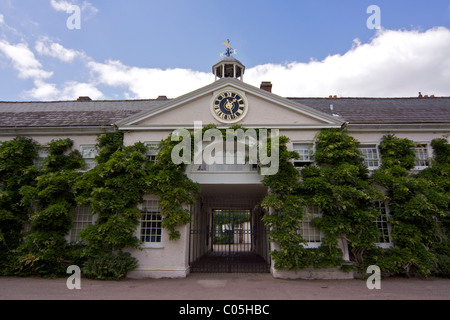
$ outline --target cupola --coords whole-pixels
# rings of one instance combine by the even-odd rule
[[[227,48],[226,52],[222,54],[223,58],[213,66],[212,70],[215,76],[215,80],[223,78],[235,78],[243,81],[243,75],[245,71],[245,66],[238,60],[231,56],[231,55],[236,53],[236,50],[231,48],[228,39],[228,43],[224,41],[224,43]]]

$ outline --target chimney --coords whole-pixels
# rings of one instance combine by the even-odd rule
[[[93,100],[88,96],[79,96],[77,100],[78,102],[82,102],[91,101]]]
[[[168,99],[167,96],[163,95],[159,95],[157,98],[157,100],[167,100]]]
[[[272,92],[272,83],[269,81],[263,81],[260,86],[260,89],[267,90],[265,91]]]

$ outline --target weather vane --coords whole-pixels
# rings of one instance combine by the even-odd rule
[[[223,43],[227,48],[226,52],[221,54],[220,56],[224,56],[224,55],[229,57],[233,54],[235,54],[238,52],[235,49],[231,48],[230,44],[230,40],[228,38],[226,42],[224,39]]]

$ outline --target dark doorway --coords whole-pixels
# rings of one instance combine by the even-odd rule
[[[190,236],[190,271],[208,273],[245,273],[270,272],[270,261],[268,251],[268,244],[267,229],[261,220],[264,212],[259,205],[262,198],[229,196],[214,197],[210,196],[205,198],[199,198],[193,209]]]

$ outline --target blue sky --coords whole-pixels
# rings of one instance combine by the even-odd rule
[[[351,0],[272,1],[260,0],[221,1],[209,0],[168,0],[164,1],[124,0],[0,0],[0,100],[45,100],[76,99],[78,95],[90,95],[96,99],[154,98],[160,95],[177,96],[211,82],[211,66],[220,59],[220,53],[224,51],[223,40],[230,39],[232,47],[237,49],[236,57],[246,65],[248,71],[243,80],[255,85],[262,80],[274,82],[274,92],[284,96],[327,96],[334,93],[343,96],[411,96],[422,90],[437,95],[450,95],[450,0],[419,1]],[[65,22],[72,16],[65,9],[73,3],[81,9],[81,28],[70,30]],[[366,23],[370,16],[366,10],[371,4],[380,7],[381,30],[369,29]]]

